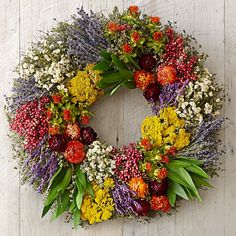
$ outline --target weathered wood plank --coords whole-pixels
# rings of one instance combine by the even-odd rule
[[[13,235],[11,236],[19,235],[19,180],[18,172],[14,170],[15,162],[13,162],[10,141],[7,135],[9,128],[6,119],[4,110],[5,100],[4,95],[9,93],[11,83],[10,82],[16,75],[12,71],[19,60],[19,0],[8,1],[1,1],[0,18],[0,53],[1,57],[0,61],[0,72],[1,76],[0,83],[0,121],[1,119],[0,128],[0,164],[1,168],[0,175],[0,215],[0,234],[4,236],[7,235]]]

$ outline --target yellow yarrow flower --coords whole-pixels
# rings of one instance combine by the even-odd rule
[[[90,64],[86,66],[84,70],[79,70],[76,75],[75,77],[68,81],[67,86],[67,88],[69,92],[72,96],[72,102],[77,103],[81,109],[89,106],[95,102],[98,98],[98,97],[102,95],[102,90],[96,87],[97,82],[99,82],[101,78],[100,74],[101,72],[97,70],[93,70],[94,64]]]
[[[141,131],[142,133],[142,138],[146,138],[152,141],[153,141],[154,146],[160,147],[160,146],[168,144],[169,145],[175,146],[177,150],[179,150],[186,146],[188,146],[190,142],[190,133],[187,132],[184,127],[185,123],[183,119],[180,119],[177,115],[175,111],[175,107],[169,107],[162,109],[159,116],[154,116],[146,117],[142,123]]]
[[[84,196],[81,208],[81,217],[84,221],[88,220],[89,224],[92,224],[101,222],[107,220],[112,217],[112,216],[114,209],[114,202],[112,197],[110,193],[110,190],[114,187],[114,183],[113,179],[109,178],[107,178],[104,182],[104,183],[103,187],[100,187],[96,184],[93,185],[94,197],[93,199],[89,194]]]

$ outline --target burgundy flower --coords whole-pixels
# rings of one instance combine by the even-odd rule
[[[65,136],[61,134],[56,134],[58,135],[54,135],[50,137],[49,142],[49,146],[51,150],[60,152],[64,152],[66,148],[67,144],[67,140]]]
[[[168,186],[168,181],[166,177],[165,179],[160,182],[162,183],[158,183],[156,180],[149,182],[149,191],[151,195],[153,195],[160,196],[165,195],[167,194]]]
[[[148,102],[152,102],[153,103],[157,102],[159,98],[160,90],[157,84],[156,83],[152,83],[148,85],[145,90],[144,89],[143,95]]]
[[[150,203],[148,201],[140,199],[137,199],[136,202],[140,204],[138,204],[134,205],[133,209],[138,215],[139,216],[147,216],[149,212],[150,208]]]
[[[97,137],[97,133],[92,129],[94,128],[88,127],[84,127],[86,128],[82,128],[81,131],[81,140],[83,144],[90,145]]]
[[[143,69],[147,71],[151,71],[155,66],[156,65],[156,61],[155,57],[151,54],[143,54],[139,59],[139,66]]]

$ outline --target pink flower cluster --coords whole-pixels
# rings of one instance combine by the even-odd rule
[[[115,155],[115,167],[116,165],[115,173],[119,179],[120,179],[127,182],[128,181],[133,177],[141,177],[141,173],[139,170],[139,161],[144,158],[143,157],[140,151],[136,148],[136,144],[129,144],[129,147],[125,146],[122,148],[121,148],[120,152]]]
[[[168,42],[165,47],[165,51],[163,55],[163,60],[165,61],[165,65],[169,65],[174,67],[177,71],[178,73],[177,75],[180,80],[180,81],[184,81],[188,79],[192,80],[196,80],[196,76],[197,75],[193,74],[193,69],[194,65],[197,61],[197,57],[194,55],[189,56],[186,52],[190,50],[185,50],[184,42],[183,37],[179,35],[176,37],[174,30],[170,27],[166,32],[166,34],[168,38]]]
[[[15,116],[12,120],[11,125],[10,123],[10,128],[21,136],[24,137],[25,144],[25,148],[30,151],[34,149],[35,149],[39,142],[43,139],[44,135],[48,132],[48,117],[47,119],[45,104],[49,102],[49,100],[47,97],[43,97],[40,101],[36,100],[28,102],[17,109]]]

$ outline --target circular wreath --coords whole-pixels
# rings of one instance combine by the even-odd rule
[[[73,219],[74,227],[87,223],[92,224],[118,217],[130,217],[147,220],[163,213],[169,213],[175,209],[177,200],[201,199],[198,189],[212,186],[208,182],[209,178],[215,175],[220,167],[219,155],[223,153],[216,135],[224,120],[217,117],[222,106],[222,87],[216,84],[213,76],[204,65],[207,55],[199,52],[199,47],[194,38],[184,32],[179,34],[172,25],[162,25],[158,16],[141,15],[138,6],[131,6],[121,14],[116,7],[109,17],[97,12],[88,14],[81,8],[72,18],[71,22],[62,22],[46,34],[25,53],[17,69],[19,77],[14,80],[13,93],[7,99],[7,110],[13,142],[14,155],[18,161],[22,182],[29,182],[33,188],[44,195],[43,217],[51,208],[53,220],[65,212],[69,218]],[[89,109],[100,97],[114,94],[121,86],[130,89],[138,88],[152,108],[153,115],[145,118],[141,125],[141,136],[138,141],[118,149],[99,140],[95,131],[89,124],[92,114]]]

